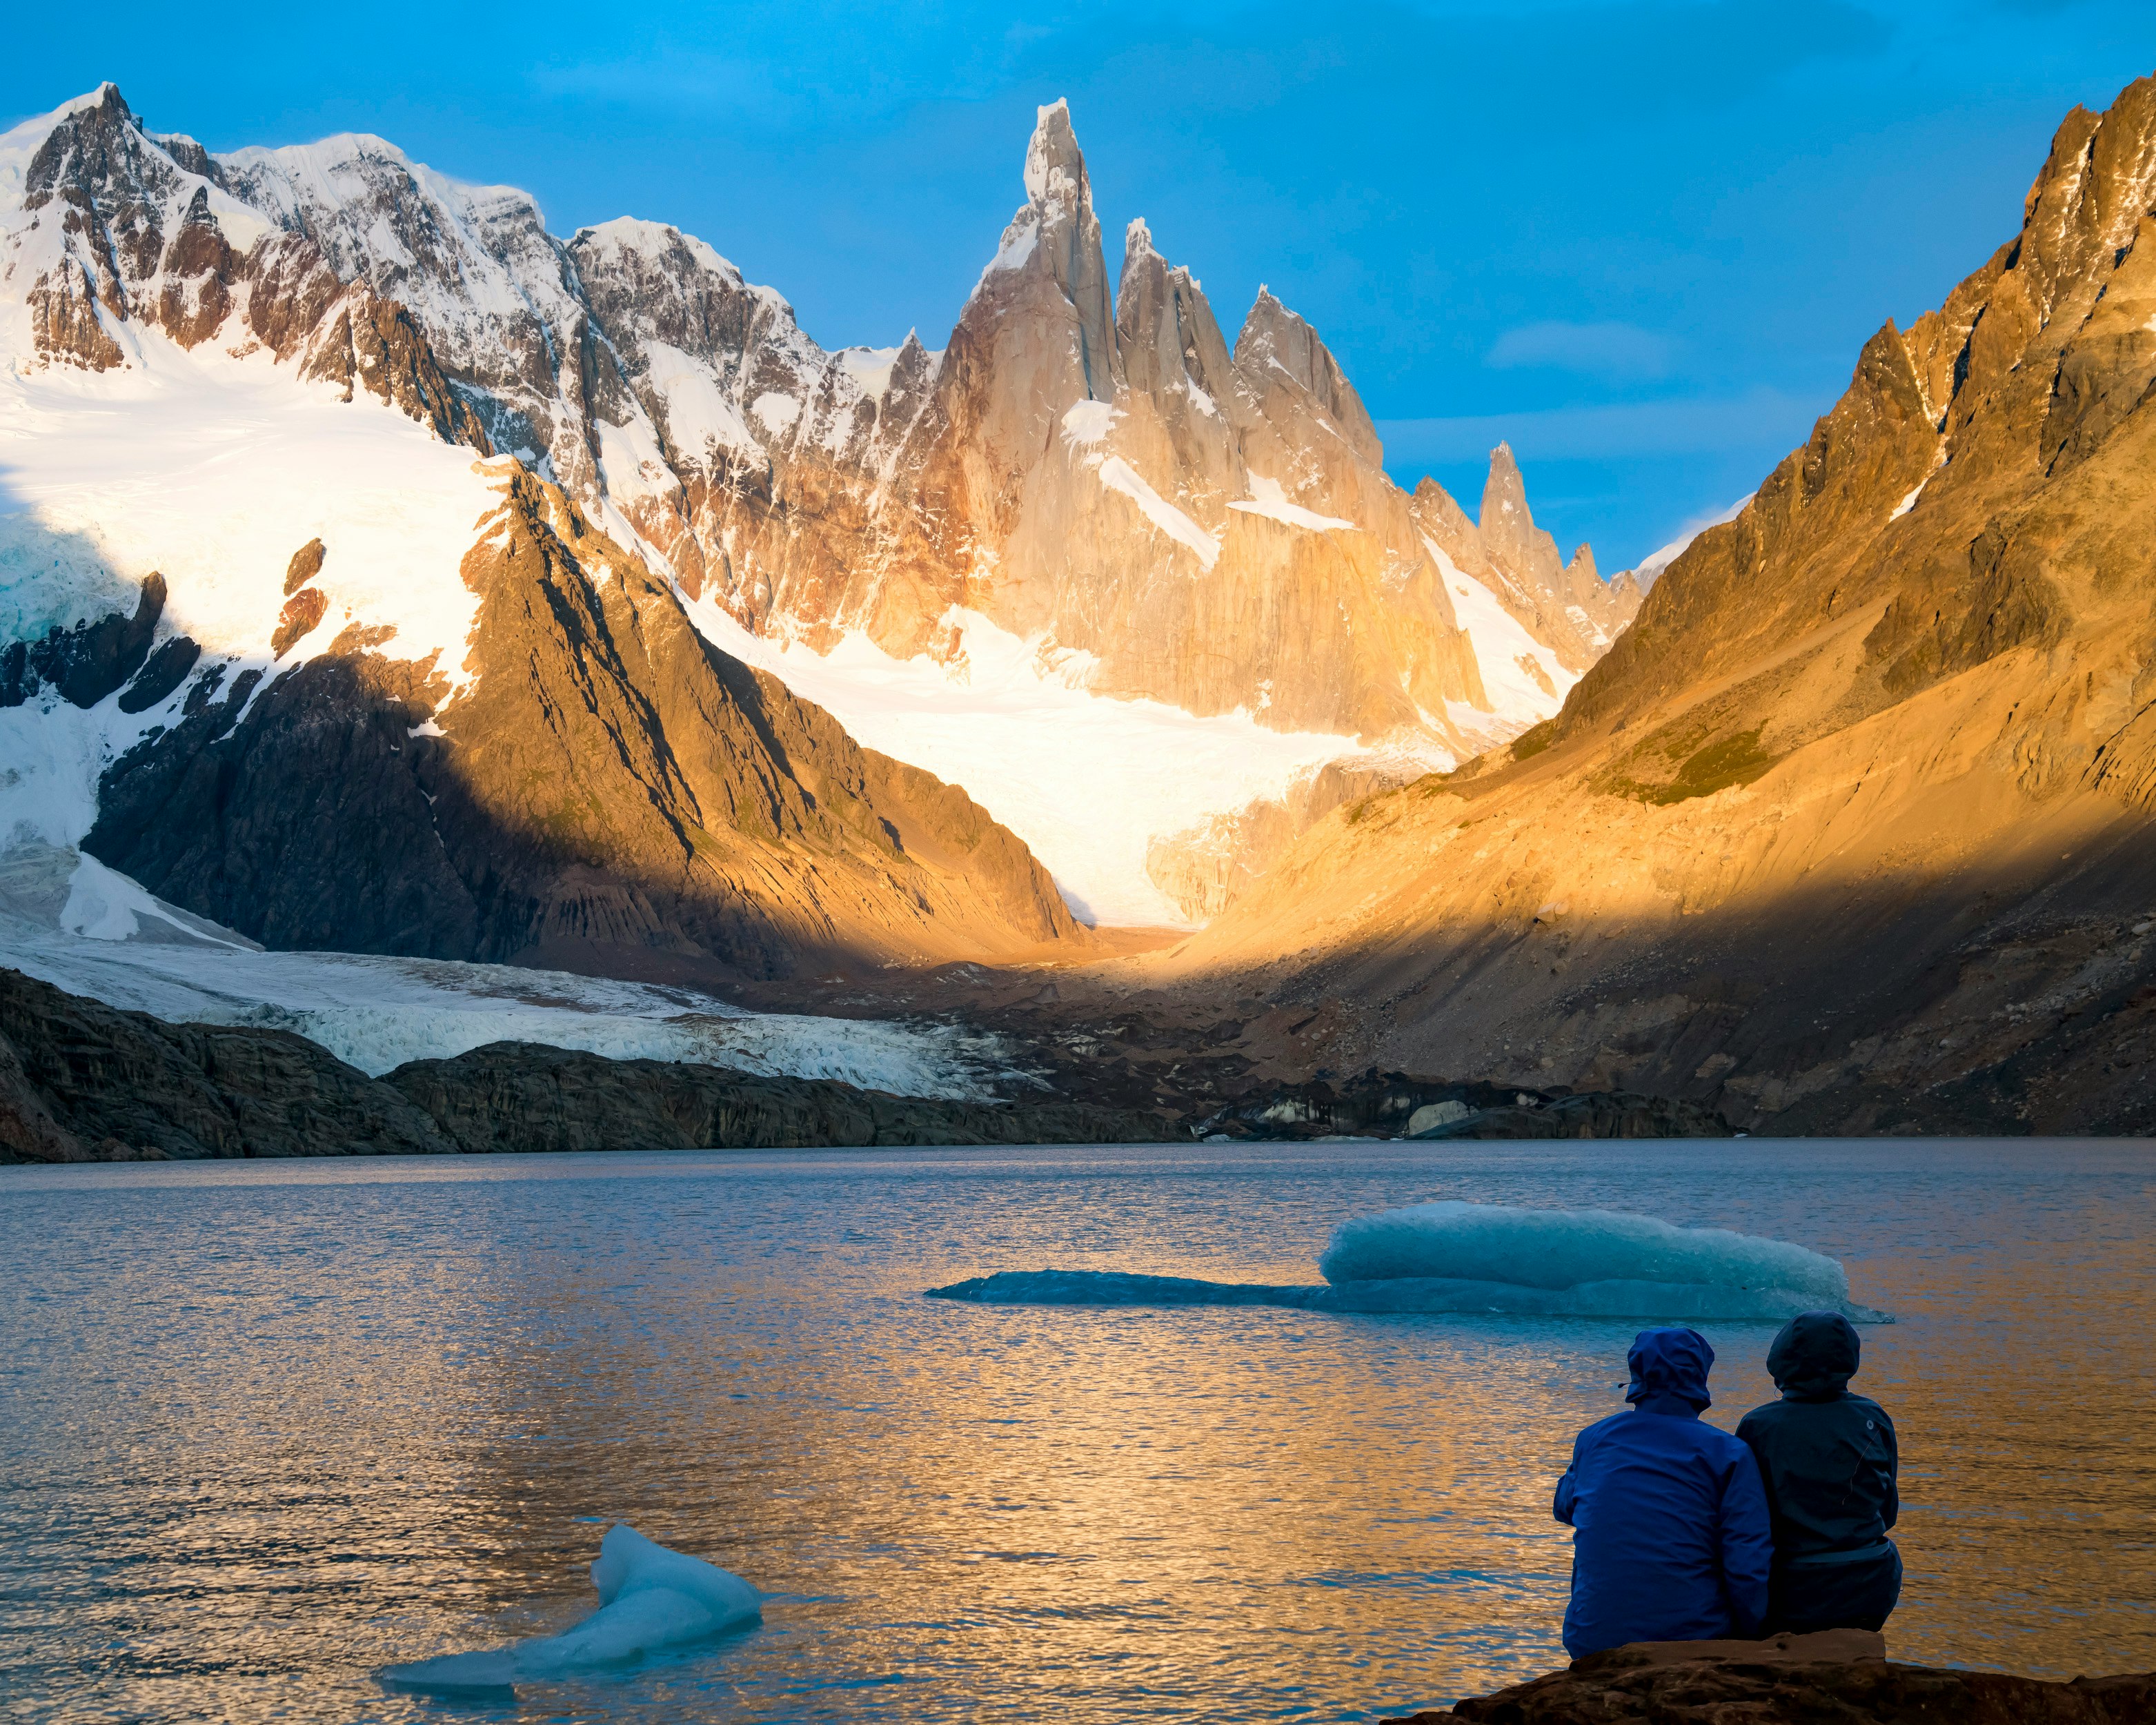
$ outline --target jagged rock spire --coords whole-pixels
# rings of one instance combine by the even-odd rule
[[[1235,363],[1260,388],[1263,387],[1262,373],[1271,371],[1306,395],[1366,461],[1382,462],[1382,446],[1369,414],[1342,370],[1312,326],[1283,304],[1262,284],[1234,347]]]
[[[1483,494],[1478,525],[1483,542],[1489,552],[1521,575],[1531,577],[1545,588],[1554,589],[1561,583],[1564,565],[1553,536],[1535,525],[1527,499],[1524,480],[1508,443],[1501,442],[1491,452],[1489,473]]]
[[[1178,385],[1195,388],[1214,401],[1230,397],[1232,362],[1214,315],[1195,278],[1186,267],[1170,265],[1155,247],[1147,222],[1137,217],[1127,228],[1123,270],[1116,297],[1116,344],[1124,377],[1133,393],[1153,395]]]
[[[1067,103],[1061,99],[1040,109],[1025,159],[1024,182],[1028,201],[1014,216],[983,283],[1000,270],[1036,271],[1045,275],[1076,312],[1080,351],[1078,356],[1088,394],[1094,399],[1111,399],[1118,372],[1113,339],[1113,310],[1098,220],[1093,207],[1086,167],[1072,128]]]

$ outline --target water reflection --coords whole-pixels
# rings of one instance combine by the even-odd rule
[[[1217,1310],[1084,1312],[928,1302],[920,1289],[994,1268],[1111,1268],[1250,1280],[1302,1280],[1336,1219],[1435,1195],[1624,1208],[1803,1241],[1845,1258],[1858,1295],[1905,1320],[1866,1334],[1864,1388],[1893,1409],[1904,1443],[1906,1604],[1889,1630],[1899,1655],[2053,1672],[2156,1667],[2156,1562],[2148,1543],[2151,1163],[2143,1146],[1471,1146],[645,1158],[6,1171],[1,1312],[13,1347],[0,1388],[0,1687],[34,1710],[178,1719],[440,1718],[435,1702],[382,1693],[366,1676],[381,1665],[558,1630],[590,1608],[583,1571],[613,1517],[777,1593],[762,1630],[724,1647],[589,1683],[521,1688],[504,1717],[759,1719],[878,1713],[918,1719],[1353,1718],[1474,1692],[1551,1666],[1569,1554],[1547,1502],[1575,1429],[1619,1405],[1625,1325]],[[1771,1394],[1760,1363],[1768,1331],[1716,1328],[1717,1420]]]

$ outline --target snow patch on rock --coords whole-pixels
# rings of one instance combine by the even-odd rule
[[[1251,472],[1248,476],[1250,497],[1229,504],[1233,510],[1261,516],[1286,524],[1316,531],[1355,528],[1355,521],[1314,511],[1288,501],[1280,480]],[[1209,410],[1214,410],[1209,398],[1205,405]],[[1194,388],[1192,393],[1194,400],[1199,393]]]
[[[1188,516],[1160,496],[1127,460],[1118,456],[1101,460],[1098,471],[1105,488],[1131,499],[1150,523],[1168,536],[1193,552],[1204,568],[1209,571],[1217,562],[1220,552],[1219,542]]]
[[[1450,716],[1476,739],[1498,742],[1557,713],[1578,677],[1517,621],[1486,584],[1462,571],[1441,547],[1425,535],[1423,543],[1437,567],[1460,626],[1468,635],[1491,707],[1486,711],[1454,703]]]

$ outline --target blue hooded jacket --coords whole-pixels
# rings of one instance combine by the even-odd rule
[[[1574,1658],[1632,1641],[1702,1640],[1756,1635],[1767,1614],[1772,1555],[1769,1515],[1758,1466],[1748,1445],[1697,1418],[1711,1403],[1706,1384],[1714,1353],[1704,1337],[1687,1327],[1643,1331],[1629,1353],[1632,1410],[1605,1419],[1578,1434],[1570,1466],[1558,1485],[1553,1512],[1575,1529],[1573,1588],[1563,1628],[1564,1645]]]

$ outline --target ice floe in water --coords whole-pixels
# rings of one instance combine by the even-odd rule
[[[398,1687],[434,1692],[498,1689],[524,1681],[564,1678],[616,1666],[654,1652],[679,1648],[760,1623],[762,1593],[742,1579],[709,1563],[665,1548],[623,1523],[608,1531],[591,1572],[600,1608],[559,1635],[531,1638],[501,1648],[443,1656],[385,1668],[377,1674],[384,1682]]]
[[[1446,1200],[1394,1209],[1348,1220],[1337,1228],[1318,1263],[1319,1274],[1335,1286],[1403,1278],[1445,1278],[1503,1283],[1548,1291],[1610,1282],[1716,1286],[1745,1290],[1774,1288],[1838,1302],[1848,1298],[1847,1276],[1838,1261],[1796,1245],[1716,1228],[1684,1229],[1650,1216],[1598,1209],[1544,1209]]]
[[[1003,1271],[930,1291],[932,1296],[981,1303],[1132,1307],[1276,1307],[1334,1312],[1410,1312],[1779,1322],[1806,1310],[1837,1310],[1857,1322],[1892,1322],[1891,1315],[1851,1302],[1842,1265],[1805,1247],[1718,1229],[1682,1229],[1654,1218],[1602,1210],[1570,1211],[1446,1201],[1377,1213],[1340,1225],[1318,1263],[1324,1284],[1242,1284],[1114,1271]]]

